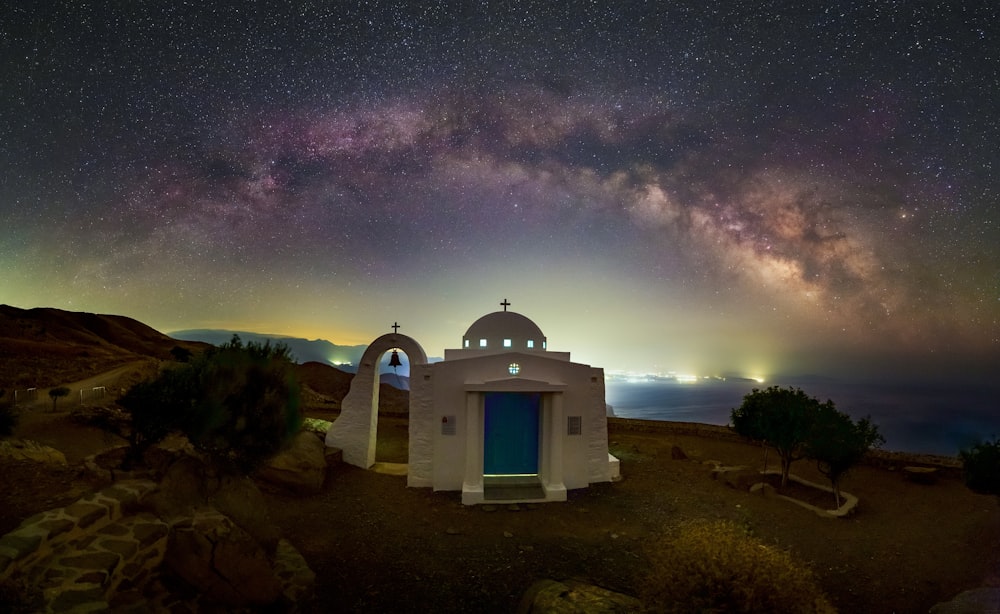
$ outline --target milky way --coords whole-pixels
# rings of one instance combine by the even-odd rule
[[[0,209],[7,228],[0,240],[4,281],[0,301],[24,307],[43,305],[130,315],[165,330],[202,327],[241,328],[364,343],[398,319],[435,354],[454,345],[466,326],[506,297],[540,324],[558,348],[608,368],[764,373],[899,366],[898,357],[987,360],[1000,352],[1000,226],[997,221],[1000,57],[996,10],[981,3],[752,3],[744,8],[710,9],[699,3],[464,4],[460,3],[312,3],[255,11],[241,3],[155,3],[109,8],[59,1],[47,7],[5,7],[0,24],[4,76],[0,117]]]

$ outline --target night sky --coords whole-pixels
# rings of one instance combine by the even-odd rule
[[[770,376],[781,373],[875,374],[994,371],[1000,363],[1000,11],[990,2],[304,2],[36,2],[13,0],[0,7],[0,303],[127,315],[164,330],[222,328],[326,339],[341,344],[365,344],[397,322],[434,357],[459,344],[468,325],[506,300],[542,327],[552,350],[570,351],[574,360],[617,370]]]

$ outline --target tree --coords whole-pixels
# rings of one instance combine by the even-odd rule
[[[58,398],[64,397],[69,395],[71,391],[68,387],[56,387],[49,390],[49,395],[52,399],[53,403],[52,411],[55,412],[57,408],[57,402]]]
[[[820,401],[806,395],[801,389],[772,386],[762,391],[755,388],[745,396],[740,407],[732,410],[731,419],[735,431],[740,435],[774,448],[778,452],[781,462],[781,486],[785,487],[791,463],[803,457],[803,445],[808,437],[820,405]]]
[[[836,505],[840,507],[840,480],[851,468],[861,461],[868,450],[886,442],[868,416],[855,422],[845,413],[836,410],[832,401],[819,405],[812,428],[804,445],[804,454],[817,462],[818,470],[829,479],[833,488]]]
[[[250,343],[244,345],[235,334],[230,342],[209,350],[190,362],[162,372],[156,379],[135,385],[119,402],[131,415],[130,460],[139,460],[144,450],[174,430],[184,433],[195,447],[207,453],[221,469],[233,472],[250,473],[279,450],[298,432],[302,419],[299,410],[299,388],[287,346]]]
[[[980,494],[992,494],[1000,497],[1000,438],[996,438],[991,442],[984,442],[978,443],[970,448],[961,450],[959,455],[963,463],[964,480],[968,488]]]

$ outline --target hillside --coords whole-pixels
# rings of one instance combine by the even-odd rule
[[[171,350],[179,346],[196,353],[211,346],[207,343],[174,339],[136,320],[124,316],[65,311],[52,308],[21,309],[0,304],[0,390],[12,390],[33,387],[41,389],[76,382],[142,359],[151,359],[155,361],[172,359]],[[295,366],[297,374],[303,386],[303,402],[307,406],[339,411],[341,401],[348,391],[354,375],[315,361]],[[380,387],[380,408],[391,413],[405,414],[408,406],[408,394],[384,383]]]
[[[349,390],[353,374],[344,372],[331,366],[316,362],[309,362],[295,366],[299,381],[303,386],[303,401],[306,406],[336,410],[340,409],[342,400]],[[408,410],[408,393],[385,383],[380,383],[379,405],[380,411],[404,415]]]
[[[169,359],[171,349],[178,346],[194,352],[204,349],[207,344],[175,340],[136,320],[124,316],[65,311],[52,308],[22,309],[0,304],[0,389],[32,387],[42,388],[82,379],[125,363],[145,358]]]

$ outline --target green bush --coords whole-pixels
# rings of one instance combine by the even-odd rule
[[[830,613],[835,611],[821,592],[811,571],[804,566],[795,562],[787,552],[764,544],[750,536],[745,530],[731,522],[699,520],[682,525],[675,533],[653,542],[649,555],[649,571],[640,590],[645,606],[652,611],[678,613],[713,612]]]
[[[243,344],[237,335],[231,342],[210,350],[197,358],[176,368],[164,370],[157,378],[134,386],[119,402],[131,414],[130,460],[139,460],[144,450],[174,430],[185,434],[195,447],[209,454],[222,470],[249,474],[281,449],[298,431],[302,418],[299,411],[299,388],[294,372],[294,365],[285,346],[253,343]]]
[[[198,397],[186,423],[185,432],[197,448],[205,451],[222,464],[242,473],[250,473],[281,449],[299,430],[303,418],[299,412],[300,390],[295,375],[294,366],[286,346],[254,343],[242,344],[237,336],[231,342],[207,353],[205,359],[196,363]]]

